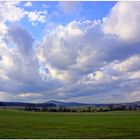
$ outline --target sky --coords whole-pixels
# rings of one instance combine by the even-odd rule
[[[93,1],[87,2],[73,1],[71,2],[65,1],[50,2],[40,1],[2,2],[1,0],[0,5],[0,101],[11,101],[34,102],[45,102],[49,100],[53,100],[71,102],[96,103],[110,103],[131,102],[140,100],[140,29],[139,23],[140,19],[140,2],[101,2]]]

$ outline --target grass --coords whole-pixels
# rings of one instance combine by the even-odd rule
[[[115,112],[93,113],[54,113],[34,112],[30,112],[11,110],[0,110],[0,137],[1,139],[6,138],[19,138],[17,139],[24,138],[58,138],[71,138],[69,139],[76,138],[110,138],[140,138],[140,111],[129,111]]]

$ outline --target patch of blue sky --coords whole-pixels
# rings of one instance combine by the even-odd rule
[[[110,1],[107,2],[107,1],[102,2],[104,1],[101,2],[101,1],[96,2],[98,1],[92,1],[88,2],[84,1],[86,2],[81,2],[83,3],[82,5],[82,9],[80,13],[79,20],[82,16],[84,19],[94,20],[94,19],[96,20],[101,19],[107,15],[111,9],[115,4],[117,2],[113,1],[112,2]]]
[[[23,18],[20,22],[21,25],[27,29],[28,29],[28,31],[32,36],[34,40],[39,41],[43,38],[44,34],[44,29],[46,26],[44,23],[36,22],[33,24],[28,20],[25,18]]]

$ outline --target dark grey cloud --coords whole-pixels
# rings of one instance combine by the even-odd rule
[[[33,39],[32,37],[26,29],[21,26],[17,24],[13,24],[10,28],[9,27],[8,34],[11,40],[17,45],[19,50],[21,50],[19,51],[25,54],[25,55],[30,54],[32,49],[34,40]]]

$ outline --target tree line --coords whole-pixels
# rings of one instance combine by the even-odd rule
[[[35,111],[50,112],[105,112],[112,111],[127,110],[140,110],[140,107],[135,106],[131,107],[133,106],[127,106],[123,105],[119,107],[116,107],[112,105],[110,105],[107,107],[94,107],[90,106],[84,107],[78,107],[80,108],[72,107],[70,107],[72,108],[63,106],[55,107],[46,107],[38,108],[34,106],[29,105],[25,107],[25,110],[28,111]]]

